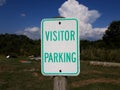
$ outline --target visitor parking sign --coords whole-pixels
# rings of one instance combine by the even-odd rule
[[[80,70],[80,66],[79,51],[79,35],[78,24],[78,20],[74,18],[55,18],[51,19],[43,19],[41,23],[41,57],[41,71],[43,75],[48,76],[77,76],[79,74]]]

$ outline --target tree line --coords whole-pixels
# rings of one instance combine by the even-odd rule
[[[84,40],[80,40],[80,51],[81,59],[88,60],[86,59],[97,60],[97,59],[101,60],[105,59],[106,60],[117,60],[117,62],[120,62],[120,54],[119,56],[120,50],[120,21],[113,21],[109,26],[102,38],[101,40],[94,41]],[[0,34],[0,55],[7,55],[11,54],[19,56],[26,56],[31,55],[40,56],[41,46],[41,40],[33,40],[29,38],[28,37],[23,35],[9,34]]]
[[[114,21],[111,23],[110,24],[108,28],[105,32],[105,33],[102,38],[101,40],[93,41],[84,40],[80,41],[81,53],[80,55],[81,59],[86,60],[94,60],[105,61],[120,62],[120,21]]]
[[[28,37],[23,35],[9,34],[1,34],[0,37],[0,54],[3,55],[10,55],[21,56],[36,55],[40,55],[40,40],[33,40],[29,38]]]
[[[82,40],[81,39],[81,44],[84,44],[80,46],[82,47],[85,48],[88,48],[88,46],[91,47],[89,46],[100,48],[112,49],[116,49],[120,48],[120,21],[113,21],[109,26],[107,30],[106,30],[104,35],[103,36],[101,40],[94,41]]]

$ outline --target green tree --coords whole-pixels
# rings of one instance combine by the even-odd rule
[[[107,45],[107,47],[112,48],[120,48],[120,21],[116,21],[112,22],[108,28],[103,36],[103,40]]]
[[[17,55],[21,56],[36,55],[36,56],[40,55],[40,40],[34,40],[30,39],[26,36],[22,35],[8,34],[0,34],[0,55],[4,55],[13,54],[17,56]]]

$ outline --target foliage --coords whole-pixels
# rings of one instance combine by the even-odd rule
[[[105,61],[120,62],[120,54],[119,56],[120,50],[120,21],[114,21],[116,22],[112,22],[108,28],[103,36],[103,40],[91,41],[85,40],[81,40],[80,43],[80,58],[83,60],[96,60]],[[1,34],[0,37],[0,56],[6,55],[21,56],[26,56],[30,55],[39,56],[40,54],[41,49],[40,44],[41,44],[41,40],[34,40],[30,39],[27,37],[23,35],[7,34]]]
[[[0,37],[0,49],[1,47],[0,54],[3,55],[12,55],[17,56],[18,55],[22,56],[31,55],[40,55],[40,40],[32,40],[27,37],[23,35],[8,34],[1,34]]]
[[[111,49],[107,47],[105,43],[101,40],[95,41],[94,42],[92,41],[83,40],[79,43],[81,43],[80,46],[81,47],[80,50],[80,56],[81,60],[96,60],[100,61],[115,62],[120,62],[120,57],[119,52],[120,54],[120,48],[113,48],[115,49],[111,48]]]
[[[81,40],[80,45],[81,49],[80,47],[81,50],[79,51],[81,52],[80,55],[81,59],[84,60],[95,60],[113,62],[120,62],[120,54],[119,56],[120,50],[120,21],[116,21],[112,22],[108,28],[103,36],[103,40],[91,41],[85,40]]]
[[[81,53],[80,56],[81,54],[81,59],[84,60],[92,60],[101,61],[114,62],[120,62],[120,49],[108,49],[102,48],[104,49],[99,48],[89,47],[89,48],[82,50],[81,49]]]
[[[106,44],[106,46],[107,44],[110,49],[111,47],[114,48],[120,48],[120,21],[116,21],[112,22],[106,31],[103,37],[103,40]]]

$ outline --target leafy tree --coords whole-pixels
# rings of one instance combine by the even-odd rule
[[[22,35],[8,34],[0,34],[0,55],[6,55],[11,54],[23,56],[34,55],[38,56],[39,54],[40,56],[40,40],[32,40],[30,39],[26,36]]]
[[[107,47],[114,48],[120,48],[120,21],[116,21],[112,22],[108,28],[103,36],[103,40],[107,45]]]

